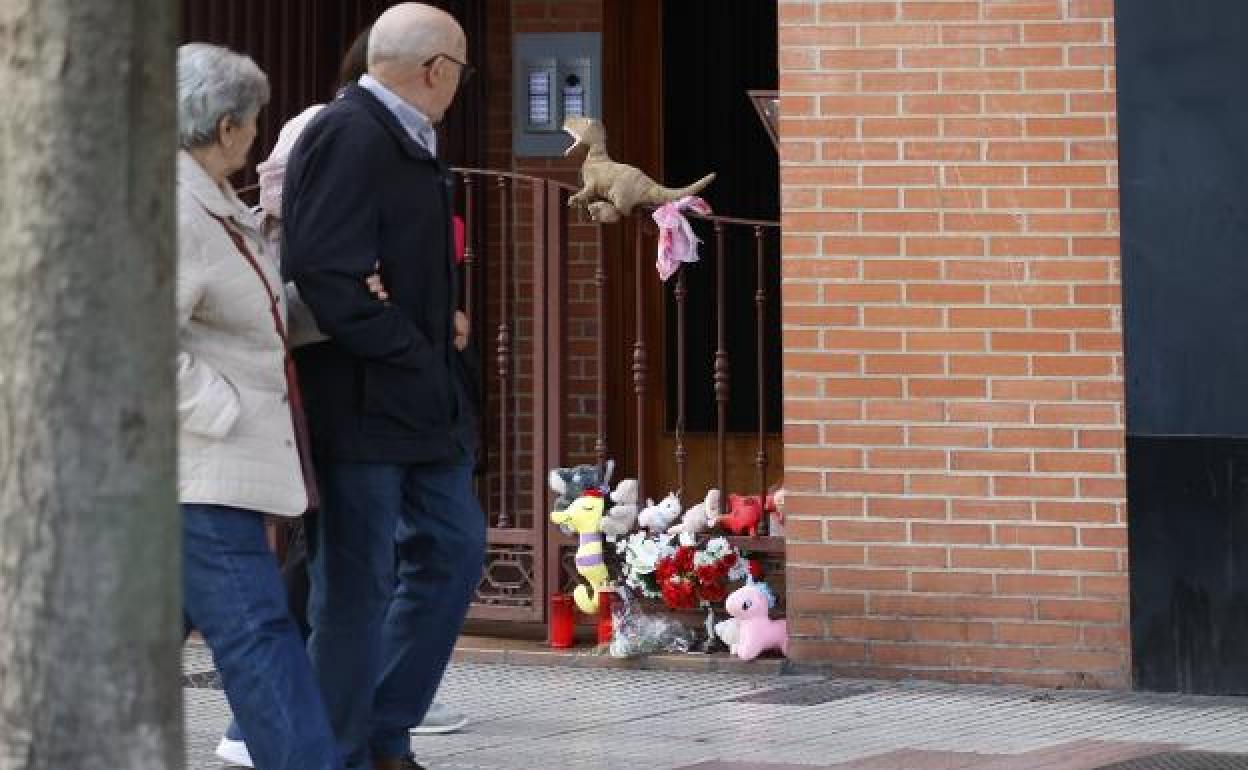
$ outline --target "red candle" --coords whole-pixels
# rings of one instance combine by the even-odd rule
[[[553,648],[569,648],[573,646],[574,642],[575,610],[572,598],[565,594],[556,594],[551,597],[550,604],[549,635],[549,645]]]
[[[607,592],[600,592],[598,595],[600,604],[599,609],[599,616],[597,626],[597,640],[598,644],[609,644],[613,638],[612,606],[614,594]]]

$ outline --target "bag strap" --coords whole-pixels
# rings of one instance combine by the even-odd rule
[[[250,265],[266,289],[270,304],[270,310],[276,330],[283,343],[284,348],[289,352],[290,346],[285,323],[282,317],[280,302],[280,294],[275,292],[257,259],[248,247],[245,238],[235,229],[231,227],[226,219],[213,213],[205,208],[206,213],[220,224],[234,243],[237,249]]]

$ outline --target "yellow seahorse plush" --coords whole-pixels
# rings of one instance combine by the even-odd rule
[[[599,591],[609,579],[609,574],[603,558],[603,540],[601,524],[605,506],[605,498],[599,489],[589,489],[565,510],[552,512],[550,516],[552,522],[557,525],[567,525],[578,534],[579,544],[575,559],[577,570],[589,585],[578,585],[573,594],[577,607],[586,614],[596,614],[599,609]]]

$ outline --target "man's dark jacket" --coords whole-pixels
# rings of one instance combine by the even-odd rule
[[[295,284],[329,341],[298,349],[296,358],[315,451],[324,460],[407,464],[470,461],[476,450],[476,373],[469,361],[472,348],[460,354],[452,345],[459,284],[453,252],[452,207],[453,178],[448,169],[409,136],[391,112],[367,90],[351,85],[311,121],[289,157],[283,194],[283,273]],[[370,293],[364,281],[377,263],[390,300],[385,304]]]

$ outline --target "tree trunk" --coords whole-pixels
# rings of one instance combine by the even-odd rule
[[[183,767],[180,683],[180,528],[175,485],[173,272],[174,268],[174,5],[167,0],[0,0],[0,403],[0,770],[164,770]]]

